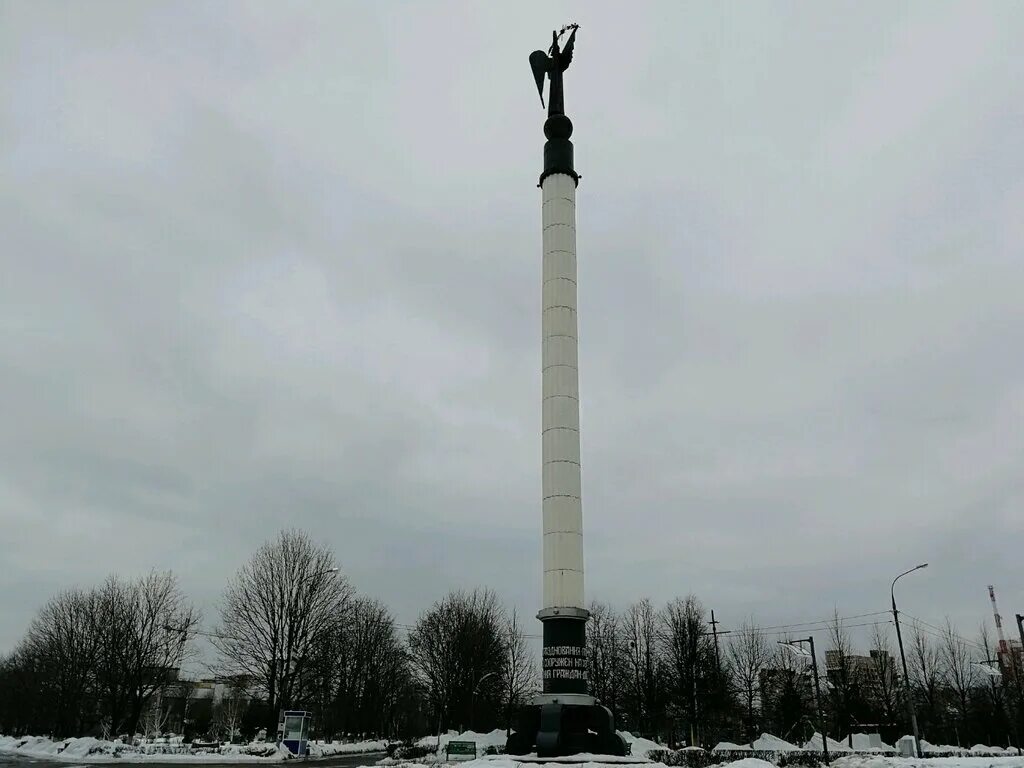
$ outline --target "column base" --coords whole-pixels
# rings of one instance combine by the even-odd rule
[[[613,715],[609,709],[594,703],[563,703],[557,695],[539,696],[540,701],[525,706],[519,711],[514,733],[509,736],[506,747],[506,755],[527,755],[535,753],[539,758],[568,756],[583,753],[623,756],[627,755],[627,744],[615,731]],[[578,697],[571,695],[565,697],[567,702]],[[591,697],[578,696],[579,700]]]

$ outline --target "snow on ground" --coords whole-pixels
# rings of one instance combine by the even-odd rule
[[[630,747],[630,756],[646,757],[650,751],[667,750],[668,748],[653,741],[644,738],[636,737],[631,733],[627,731],[619,731],[618,733],[626,742]]]
[[[466,731],[462,733],[451,731],[440,735],[440,753],[443,754],[447,745],[451,741],[471,741],[477,744],[478,756],[483,756],[486,749],[492,747],[503,750],[507,740],[506,732],[500,729],[496,729],[488,733],[480,733],[472,731]],[[668,748],[651,740],[635,737],[631,732],[621,731],[619,733],[630,746],[632,756],[645,757],[649,751],[660,750],[667,750]],[[417,745],[434,751],[439,742],[437,735],[422,737],[417,741]]]
[[[440,736],[440,752],[444,753],[446,745],[451,741],[470,741],[476,743],[478,755],[482,755],[487,747],[492,747],[504,749],[507,739],[506,730],[496,729],[488,733],[480,733],[469,730],[461,733],[451,730]],[[432,750],[439,746],[439,738],[435,735],[422,737],[415,743],[419,746]]]
[[[17,738],[0,736],[0,753],[13,754],[39,759],[80,763],[131,762],[188,763],[224,763],[281,762],[289,757],[288,751],[274,744],[229,745],[221,748],[221,752],[189,752],[183,745],[179,748],[183,751],[174,753],[146,751],[144,747],[135,747],[119,741],[106,741],[90,737],[76,738],[54,741],[44,737],[27,737]]]
[[[309,749],[310,757],[325,757],[337,755],[385,752],[389,742],[382,740],[369,740],[365,741],[348,743],[344,742],[325,742],[321,741],[309,742]]]
[[[179,738],[168,743],[152,743],[135,746],[118,741],[108,741],[87,737],[53,741],[43,737],[27,737],[17,738],[0,736],[0,752],[52,760],[80,762],[108,762],[114,760],[133,762],[215,762],[219,763],[240,762],[280,762],[292,756],[287,750],[273,743],[225,744],[217,748],[200,748],[194,751]],[[366,741],[351,743],[317,741],[309,744],[310,757],[321,758],[337,755],[385,752],[388,744],[384,741]]]
[[[55,741],[42,737],[0,737],[0,754],[17,754],[32,758],[82,764],[119,762],[182,763],[275,763],[284,761],[291,756],[286,750],[271,743],[220,746],[219,751],[193,752],[184,744],[130,746],[119,741],[106,741],[88,737]],[[922,759],[894,757],[877,754],[848,754],[833,761],[832,768],[1024,768],[1024,757],[1015,755],[1017,751],[977,744],[969,750],[921,743],[927,751],[958,751],[963,757],[926,757]],[[476,742],[480,758],[459,762],[459,768],[534,768],[534,761],[500,755],[482,756],[487,747],[503,747],[507,738],[504,731],[497,729],[489,733],[450,732],[441,736],[442,749],[451,740]],[[624,758],[583,754],[559,759],[560,768],[598,768],[604,764],[623,768],[622,764],[641,762],[650,751],[667,749],[656,742],[636,737],[628,732],[619,732],[631,747],[631,756]],[[387,745],[384,741],[366,741],[355,743],[310,743],[311,757],[328,757],[333,755],[383,752]],[[780,753],[799,751],[798,747],[767,733],[754,742],[754,749]],[[773,768],[771,763],[751,757],[724,764],[715,768]],[[427,768],[426,762],[436,768],[439,761],[432,755],[422,763],[401,763],[401,768]],[[749,746],[722,742],[714,750],[750,750]],[[829,749],[837,753],[850,750],[846,743],[829,740]],[[429,748],[436,747],[438,739],[432,736],[420,740],[420,744]],[[821,742],[820,734],[816,734],[806,747],[817,750]],[[647,763],[648,768],[664,768],[662,763]]]
[[[744,751],[751,751],[751,747],[746,744],[740,744],[724,741],[719,743],[714,747],[712,748],[712,752]]]
[[[802,751],[802,748],[770,734],[762,733],[760,737],[751,744],[738,744],[724,741],[717,744],[711,751],[715,752],[744,751],[768,751],[781,753]]]
[[[637,758],[624,757],[620,758],[583,753],[577,755],[552,759],[545,759],[543,764],[557,763],[560,768],[597,768],[610,765],[620,768],[631,763],[638,764]],[[489,756],[475,760],[458,763],[459,768],[535,768],[539,763],[536,758],[532,760],[528,758],[521,760],[501,755]],[[638,762],[645,768],[665,768],[664,763]],[[412,768],[403,764],[402,768]]]
[[[830,754],[848,753],[853,751],[846,743],[837,741],[829,737],[827,740],[827,744]],[[822,751],[823,747],[822,742],[822,735],[816,731],[808,742],[803,745],[803,750],[818,751]]]
[[[575,755],[549,758],[539,758],[535,755],[508,757],[503,755],[499,756],[486,756],[478,760],[492,767],[496,762],[503,766],[510,762],[522,768],[534,768],[539,764],[557,764],[562,768],[578,768],[582,766],[614,766],[614,768],[622,768],[626,765],[642,765],[646,768],[656,767],[664,764],[653,762],[645,758],[634,756],[625,756],[597,755],[589,753],[580,753]]]
[[[854,751],[861,752],[885,752],[892,753],[896,751],[894,747],[883,742],[879,734],[854,733],[847,737],[839,740],[840,742],[849,746],[852,741],[852,747]]]
[[[755,751],[767,751],[783,753],[801,751],[801,747],[790,743],[782,739],[767,733],[762,733],[760,737],[753,742],[752,746]],[[747,768],[754,768],[752,765]]]
[[[1018,756],[1017,750],[1012,748],[1005,748],[998,746],[989,746],[981,744],[976,744],[969,749],[971,755],[978,756]]]
[[[1024,768],[1024,757],[981,757],[925,758],[921,760],[879,755],[851,755],[839,758],[831,763],[831,768]],[[496,755],[458,763],[459,768],[535,768],[535,764],[500,755]],[[559,768],[598,768],[609,765],[621,768],[613,757],[582,754],[558,759]],[[776,768],[773,764],[764,760],[751,757],[719,765],[713,768]],[[401,768],[437,768],[416,763],[403,763]],[[663,763],[645,763],[646,768],[665,768]]]
[[[985,757],[971,756],[967,757],[925,758],[920,759],[875,755],[851,755],[839,758],[831,763],[832,768],[1024,768],[1024,756]]]

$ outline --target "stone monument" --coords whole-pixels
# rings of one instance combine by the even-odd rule
[[[528,57],[543,105],[545,74],[550,84],[544,133],[546,137],[539,186],[542,191],[542,425],[543,607],[537,615],[543,626],[543,692],[520,712],[515,733],[508,738],[507,753],[521,755],[535,752],[540,757],[555,757],[583,753],[626,755],[625,742],[615,733],[612,713],[588,694],[585,630],[589,616],[584,600],[577,337],[577,278],[575,212],[577,188],[580,178],[574,167],[572,136],[573,126],[564,109],[563,73],[571,64],[578,25],[570,25],[553,34],[549,52],[535,51]],[[559,42],[568,30],[569,36],[563,48]]]

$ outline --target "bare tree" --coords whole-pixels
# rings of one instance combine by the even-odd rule
[[[254,681],[265,695],[268,703],[268,732],[275,730],[279,710],[291,706],[303,696],[311,661],[350,602],[353,591],[346,578],[338,572],[333,553],[326,547],[316,543],[304,532],[289,529],[263,545],[230,581],[223,598],[220,629],[214,641],[220,655],[219,668],[226,675],[243,675]]]
[[[736,687],[740,692],[744,704],[746,733],[748,742],[755,738],[755,704],[759,699],[760,687],[763,673],[771,665],[775,651],[762,631],[749,619],[733,634],[727,650],[729,665]]]
[[[625,680],[626,651],[621,618],[606,603],[592,602],[590,608],[590,618],[587,629],[587,648],[589,664],[589,688],[591,693],[618,718],[622,713],[623,688]]]
[[[198,625],[200,618],[198,613],[184,596],[173,574],[153,572],[134,584],[134,615],[135,619],[125,672],[129,685],[129,712],[128,731],[134,734],[143,711],[151,697],[164,689],[178,678],[179,670],[189,651],[188,636]]]
[[[332,735],[337,732],[359,732],[393,735],[396,709],[401,694],[408,687],[410,674],[407,652],[399,637],[394,620],[386,606],[378,601],[365,598],[355,598],[345,613],[339,616],[337,627],[327,642],[322,644],[313,676],[313,696],[323,717],[324,730]]]
[[[908,668],[914,693],[920,704],[919,713],[924,723],[932,726],[937,725],[940,715],[940,696],[942,681],[942,667],[941,656],[937,647],[931,641],[928,635],[920,625],[914,624],[908,656]]]
[[[99,707],[102,714],[101,729],[105,738],[120,733],[124,724],[128,705],[128,684],[124,673],[133,631],[133,599],[130,586],[119,578],[109,577],[97,590],[93,627],[99,638],[99,650],[95,672]]]
[[[970,708],[970,692],[978,685],[978,671],[974,664],[973,654],[970,645],[958,635],[951,621],[947,618],[941,635],[940,652],[945,674],[945,681],[954,694],[956,708],[962,721],[967,719]]]
[[[772,662],[763,674],[760,685],[760,693],[762,712],[762,721],[770,732],[786,736],[803,725],[811,725],[812,729],[822,733],[826,731],[825,725],[812,720],[812,713],[816,712],[814,697],[813,667],[808,660],[794,655],[790,649],[793,642],[791,637],[786,636],[776,645]]]
[[[453,592],[422,614],[408,638],[409,649],[415,669],[440,728],[448,724],[465,725],[474,721],[475,707],[488,702],[495,703],[500,697],[500,680],[506,665],[501,608],[494,593],[489,590],[476,590],[470,593]]]
[[[831,701],[839,732],[851,736],[854,724],[864,716],[869,709],[864,699],[864,680],[865,670],[854,657],[849,633],[836,610],[829,628],[830,645],[826,653],[826,672],[830,685]]]
[[[251,696],[247,688],[245,678],[237,677],[233,677],[224,679],[222,696],[214,703],[212,728],[218,738],[226,740],[233,743],[239,738],[241,723],[250,705]]]
[[[626,642],[627,692],[627,712],[634,728],[642,733],[651,734],[660,723],[662,710],[661,681],[661,662],[658,655],[657,628],[657,615],[649,599],[644,598],[628,608],[623,618],[624,638]]]
[[[30,625],[22,647],[31,650],[48,674],[37,680],[38,687],[51,691],[50,707],[46,707],[51,718],[50,732],[57,737],[80,734],[90,724],[90,716],[95,708],[90,702],[95,686],[95,669],[99,647],[99,634],[94,630],[95,610],[95,594],[76,589],[61,593],[46,604]]]
[[[151,698],[176,680],[180,666],[188,654],[188,637],[199,623],[199,614],[182,594],[174,574],[154,572],[134,582],[126,582],[111,576],[97,591],[94,604],[94,630],[99,636],[99,649],[96,670],[98,691],[105,714],[105,728],[108,732],[133,734],[137,732],[142,715]]]
[[[517,611],[513,609],[510,615],[505,618],[504,627],[505,664],[501,675],[502,697],[506,720],[506,729],[507,735],[511,733],[511,726],[515,710],[524,704],[527,697],[538,689],[537,661],[531,650],[518,619]]]
[[[978,698],[983,700],[976,703],[976,709],[981,709],[983,718],[989,725],[987,744],[991,741],[991,733],[1005,733],[1010,730],[1016,731],[1016,725],[1009,711],[1005,687],[1010,670],[1002,668],[995,640],[987,622],[983,621],[979,627],[978,642],[979,650],[985,656],[976,666],[980,676],[988,679],[979,681],[986,690],[987,696]],[[1004,661],[1009,665],[1009,658]],[[995,662],[994,666],[989,662]]]
[[[34,690],[32,697],[21,696],[23,709],[27,702],[38,702],[38,711],[30,718],[34,726],[55,735],[75,735],[99,725],[105,732],[136,732],[141,716],[154,695],[176,678],[179,668],[188,651],[187,632],[198,622],[198,615],[181,592],[172,573],[153,573],[132,583],[112,576],[101,587],[87,591],[72,590],[59,594],[43,607],[30,627],[14,658]],[[12,682],[22,681],[21,675],[13,675]]]
[[[42,651],[23,641],[16,648],[13,653],[0,661],[0,731],[17,736],[43,732],[53,721],[52,705],[56,693],[50,665]]]
[[[887,624],[873,624],[870,655],[871,663],[868,688],[874,704],[880,712],[886,723],[896,724],[901,696],[899,679],[896,668],[895,659],[892,653],[891,643]]]
[[[699,731],[707,722],[711,711],[713,678],[716,672],[714,649],[706,621],[706,611],[701,602],[692,594],[684,598],[674,598],[657,615],[657,634],[660,656],[665,674],[664,681],[666,703],[683,716],[689,724],[689,744],[696,745],[701,740]]]

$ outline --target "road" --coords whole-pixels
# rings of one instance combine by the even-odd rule
[[[291,761],[279,765],[298,766],[304,763],[317,768],[358,768],[358,766],[371,766],[385,757],[385,753],[366,753],[354,755],[341,755],[321,759],[304,761]],[[0,768],[72,768],[70,766],[95,765],[84,761],[80,763],[72,761],[55,761],[30,758],[0,752]],[[266,763],[254,762],[212,763],[214,762],[192,763],[185,762],[161,763],[150,761],[139,763],[123,758],[116,761],[117,766],[146,766],[146,768],[184,768],[188,766],[200,766],[204,768],[212,768],[228,766],[232,768],[244,768],[248,766],[264,765]],[[111,765],[108,763],[101,763],[97,765]],[[269,765],[278,765],[276,762]]]

